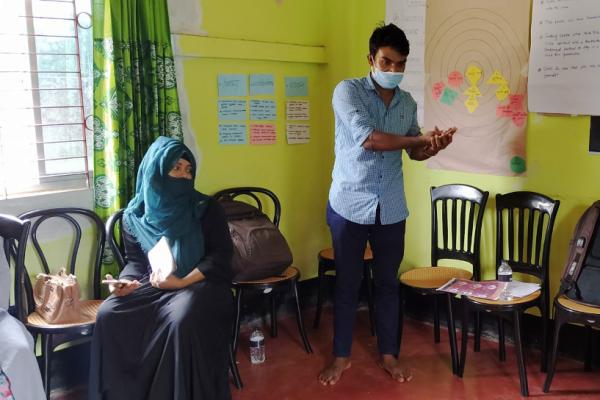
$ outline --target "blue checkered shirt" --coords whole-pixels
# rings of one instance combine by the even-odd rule
[[[364,78],[344,80],[336,86],[333,96],[333,106],[335,117],[335,161],[332,174],[332,182],[329,194],[329,202],[334,211],[349,221],[361,224],[375,224],[377,205],[379,205],[381,224],[392,224],[405,220],[408,216],[408,212],[404,190],[402,166],[402,151],[373,151],[362,148],[362,144],[373,130],[405,136],[417,136],[420,131],[417,120],[416,102],[408,92],[396,88],[391,104],[387,108],[378,93],[370,76]]]

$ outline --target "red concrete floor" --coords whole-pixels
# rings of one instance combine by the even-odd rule
[[[314,352],[311,356],[304,351],[296,326],[295,320],[292,316],[280,318],[279,334],[277,338],[266,337],[266,349],[267,359],[264,364],[250,365],[247,345],[250,326],[245,327],[241,333],[237,358],[244,386],[243,390],[232,389],[232,400],[337,399],[350,400],[375,399],[520,399],[519,379],[514,348],[507,344],[507,359],[504,363],[498,360],[496,342],[482,340],[481,352],[475,354],[472,350],[473,341],[470,337],[465,372],[462,379],[452,375],[447,331],[442,329],[442,341],[437,344],[433,343],[433,326],[409,319],[406,320],[401,352],[401,361],[412,368],[414,377],[410,383],[395,383],[376,363],[377,350],[375,338],[370,335],[367,310],[359,311],[353,346],[352,366],[336,385],[324,387],[317,380],[318,373],[330,358],[332,337],[332,307],[325,307],[319,330],[312,329],[312,314],[305,314],[308,333]],[[559,359],[551,392],[545,395],[541,389],[545,376],[539,369],[539,351],[527,350],[526,357],[530,398],[542,397],[546,399],[600,399],[600,372],[583,372],[583,364],[569,359]],[[265,325],[262,329],[267,333],[269,327]]]

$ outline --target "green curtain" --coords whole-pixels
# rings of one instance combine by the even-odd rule
[[[124,208],[135,193],[135,173],[147,148],[160,135],[183,139],[182,122],[176,88],[176,78],[166,0],[93,0],[94,75],[94,187],[96,212],[104,219],[120,208]]]

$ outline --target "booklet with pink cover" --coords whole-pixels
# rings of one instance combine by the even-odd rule
[[[463,295],[494,300],[498,300],[501,294],[508,284],[508,282],[494,281],[476,281],[453,278],[436,290]]]

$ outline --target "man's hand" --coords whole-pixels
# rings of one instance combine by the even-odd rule
[[[109,291],[116,296],[126,296],[130,294],[135,290],[141,286],[140,282],[136,280],[132,281],[124,279],[121,279],[119,284],[109,285]],[[107,280],[111,280],[114,279],[111,274],[107,274],[106,277]]]
[[[431,157],[436,155],[440,151],[446,148],[452,141],[453,134],[456,132],[457,128],[455,127],[450,128],[444,131],[442,131],[436,126],[433,131],[431,131],[424,135],[428,140],[428,142],[423,151],[426,156]]]
[[[150,282],[153,287],[165,290],[175,290],[180,289],[187,286],[189,284],[185,280],[178,277],[172,274],[163,279],[157,274],[154,271],[150,276]]]

